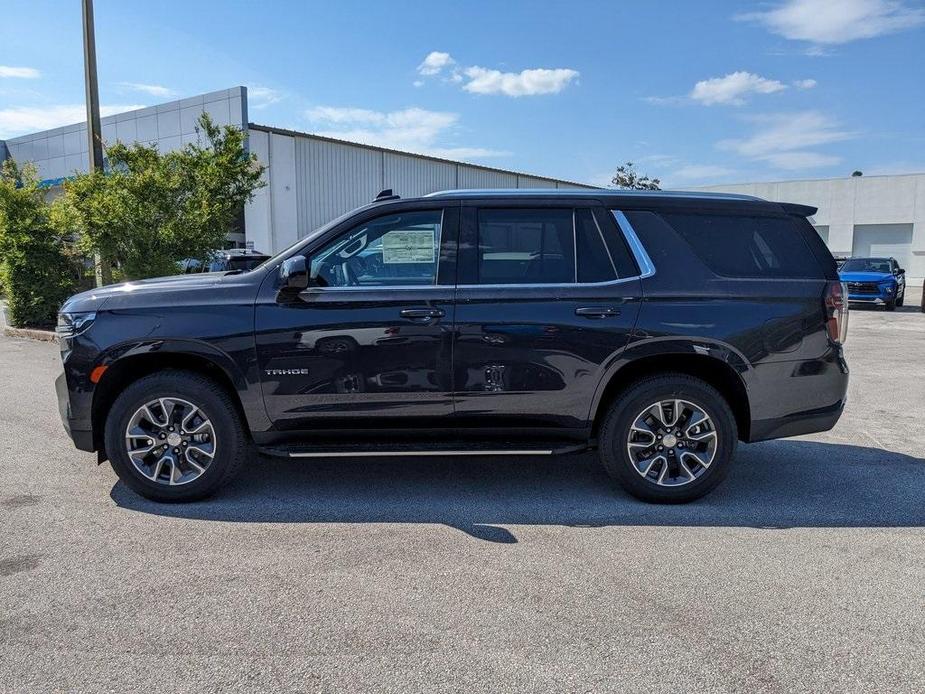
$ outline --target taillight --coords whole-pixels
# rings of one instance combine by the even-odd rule
[[[838,281],[831,281],[827,283],[824,298],[824,308],[826,316],[826,324],[829,337],[832,341],[838,344],[844,344],[847,336],[848,318],[847,286],[843,283]]]

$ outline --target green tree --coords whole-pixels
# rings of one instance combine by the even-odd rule
[[[656,178],[649,178],[648,176],[637,173],[633,162],[626,162],[625,164],[618,166],[611,182],[613,186],[623,189],[648,190],[660,190],[660,180]]]
[[[97,254],[119,266],[125,279],[139,279],[177,273],[177,261],[189,257],[205,259],[212,250],[222,247],[244,205],[262,184],[263,167],[244,149],[244,132],[231,126],[217,127],[205,113],[201,115],[198,126],[199,142],[162,155],[155,146],[117,143],[107,148],[109,170],[79,175],[63,184],[65,192],[55,217],[59,225],[79,231],[84,252]]]
[[[6,293],[9,319],[14,326],[46,326],[54,323],[57,310],[73,289],[74,283],[71,261],[66,254],[64,241],[56,232],[50,221],[49,206],[45,199],[45,190],[40,187],[34,166],[30,164],[20,167],[12,159],[4,161],[0,173],[0,280]]]

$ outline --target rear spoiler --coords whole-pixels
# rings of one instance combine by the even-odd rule
[[[786,203],[782,202],[777,204],[788,214],[790,214],[805,217],[810,217],[818,212],[818,208],[816,207],[792,203]]]

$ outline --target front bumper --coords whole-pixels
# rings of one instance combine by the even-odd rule
[[[883,287],[878,287],[876,292],[872,291],[861,292],[853,291],[849,286],[848,297],[849,303],[861,303],[882,306],[895,299],[898,291],[897,287],[888,290]]]
[[[848,299],[849,303],[863,303],[883,306],[894,297],[891,296],[871,295],[867,294],[863,295],[853,295],[849,294]]]
[[[96,450],[92,428],[86,418],[75,416],[71,401],[71,393],[68,386],[66,373],[62,372],[56,379],[55,384],[59,413],[65,430],[79,450],[91,452]],[[81,396],[77,399],[84,400]]]

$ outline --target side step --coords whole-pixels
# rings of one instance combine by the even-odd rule
[[[462,456],[549,456],[581,452],[591,448],[591,442],[578,443],[557,441],[551,442],[533,442],[527,445],[523,442],[492,441],[488,442],[457,442],[436,443],[384,443],[370,442],[335,445],[328,444],[289,446],[272,446],[259,448],[261,453],[272,456],[292,458],[349,458],[372,457],[439,457]]]

